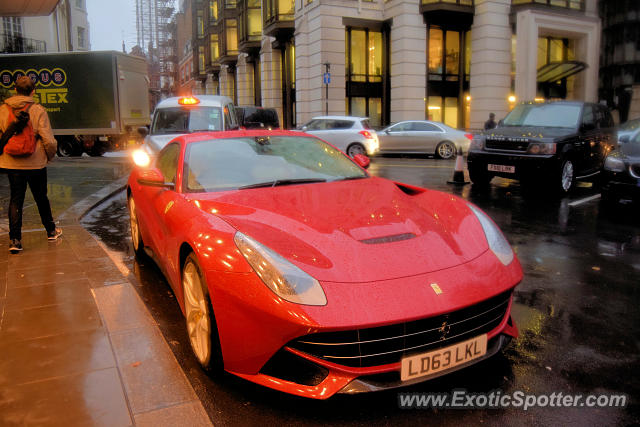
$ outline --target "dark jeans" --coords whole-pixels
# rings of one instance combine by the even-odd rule
[[[6,169],[10,185],[10,194],[9,217],[10,229],[9,238],[21,240],[22,217],[23,207],[27,186],[30,188],[39,211],[42,223],[48,232],[52,232],[55,228],[49,200],[47,196],[47,175],[46,168],[41,169],[27,170]]]

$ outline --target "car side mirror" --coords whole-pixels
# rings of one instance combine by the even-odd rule
[[[585,122],[587,123],[583,123],[581,129],[583,131],[588,131],[596,129],[596,127],[595,123],[591,122]]]
[[[504,123],[503,119],[500,119],[497,124],[497,127],[502,127]]]
[[[620,137],[619,136],[618,141],[620,143],[625,143],[629,142],[630,138],[630,135],[624,135]]]
[[[306,132],[308,128],[306,127],[308,126],[302,126],[301,130],[304,132]]]
[[[171,189],[175,189],[175,183],[165,182],[164,178],[161,172],[156,168],[152,168],[150,169],[145,169],[140,172],[137,181],[140,184],[146,186],[159,187]]]
[[[143,137],[147,136],[149,134],[149,130],[146,126],[142,126],[137,128],[137,132]]]
[[[356,154],[353,158],[353,159],[358,165],[364,169],[368,168],[370,164],[370,158],[362,154]]]
[[[388,129],[384,130],[385,135],[386,134],[389,134],[391,132],[389,131],[391,130]]]

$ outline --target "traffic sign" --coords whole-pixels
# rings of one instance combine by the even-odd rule
[[[328,85],[331,81],[331,77],[330,73],[327,72],[323,74],[323,83]]]

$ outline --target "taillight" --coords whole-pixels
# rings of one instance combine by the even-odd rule
[[[366,130],[363,130],[358,133],[362,134],[366,139],[374,139],[374,137],[371,132],[370,132]]]
[[[465,133],[464,135],[467,139],[471,140],[473,139],[473,135],[469,133]]]

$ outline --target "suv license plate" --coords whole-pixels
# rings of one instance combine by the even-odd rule
[[[487,348],[487,334],[482,335],[466,341],[433,351],[413,356],[403,358],[401,364],[401,380],[406,381],[444,371],[451,369],[457,366],[481,357],[486,354]]]
[[[488,170],[490,171],[508,173],[515,173],[515,166],[501,165],[492,164],[488,164]]]

